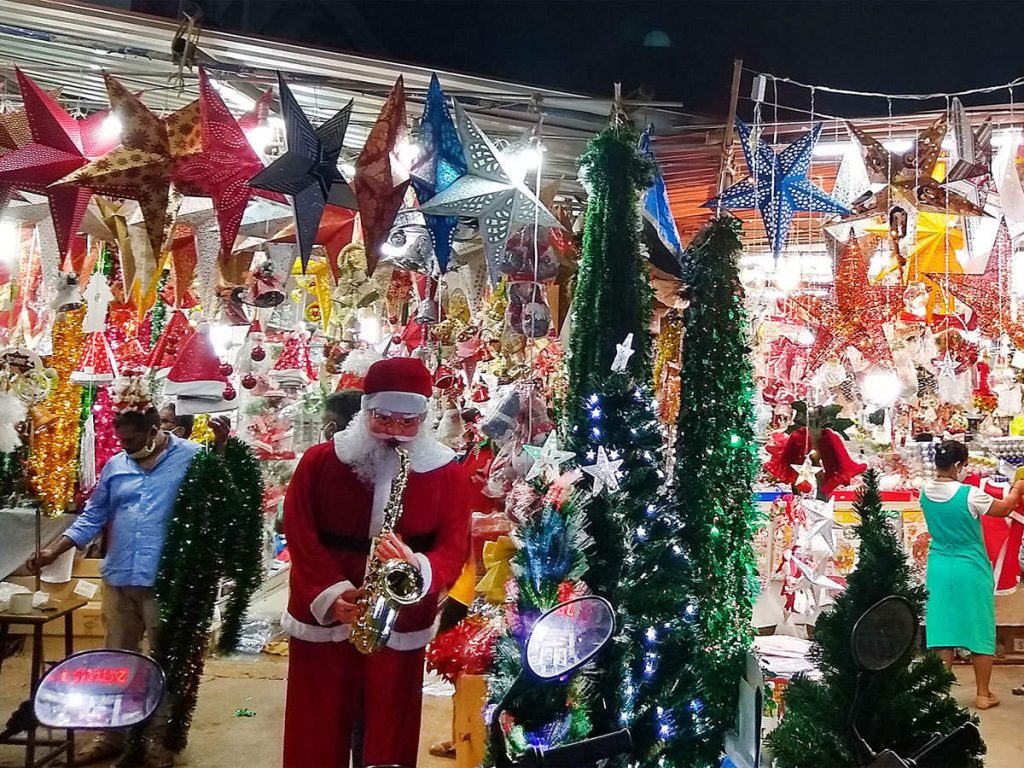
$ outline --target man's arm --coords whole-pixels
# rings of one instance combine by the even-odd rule
[[[313,484],[319,469],[313,465],[313,455],[307,452],[300,461],[288,486],[284,503],[283,525],[292,564],[291,592],[302,602],[310,606],[310,611],[320,624],[329,625],[337,621],[350,622],[354,616],[357,595],[353,583],[343,574],[326,548],[321,544],[312,511],[313,497]]]
[[[59,537],[29,559],[25,565],[31,573],[38,573],[40,569],[52,563],[65,552],[75,547],[83,547],[95,538],[106,526],[110,516],[110,480],[108,470],[109,462],[101,473],[95,492],[87,502],[83,511],[69,528]]]

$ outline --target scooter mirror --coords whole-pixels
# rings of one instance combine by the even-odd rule
[[[561,677],[583,666],[608,642],[614,631],[614,614],[611,604],[602,598],[594,596],[585,596],[562,603],[542,615],[533,626],[526,644],[526,665],[534,676],[543,680]]]
[[[852,651],[855,662],[862,671],[875,672],[885,670],[897,662],[912,647],[917,631],[917,618],[912,605],[903,597],[893,595],[882,599],[864,612],[855,624],[851,639]]]
[[[49,670],[40,683],[34,697],[34,712],[39,723],[46,727],[66,729],[114,729],[130,727],[148,719],[160,704],[165,684],[164,673],[155,661],[138,653],[116,650],[95,650],[72,655]]]

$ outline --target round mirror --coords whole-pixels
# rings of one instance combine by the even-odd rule
[[[49,670],[38,686],[34,699],[35,716],[42,725],[52,728],[95,729],[112,729],[129,727],[148,719],[160,703],[165,685],[163,670],[151,659],[138,653],[116,650],[95,650],[70,656]]]
[[[917,619],[912,605],[904,597],[890,596],[881,600],[864,612],[854,626],[851,641],[855,663],[864,671],[881,671],[893,665],[909,650],[914,641],[917,630]]]
[[[562,603],[544,614],[536,621],[527,640],[526,653],[526,665],[533,675],[542,679],[558,678],[582,666],[594,656],[612,636],[615,624],[612,605],[602,598],[594,596],[585,596]]]

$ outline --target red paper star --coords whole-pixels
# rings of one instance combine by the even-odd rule
[[[405,142],[407,134],[405,100],[403,78],[399,77],[380,113],[355,164],[356,174],[352,185],[359,204],[360,218],[364,236],[368,274],[372,274],[378,260],[379,249],[386,239],[401,206],[410,181],[409,172],[395,155],[396,147]]]
[[[133,199],[139,202],[154,260],[159,256],[172,217],[169,213],[171,180],[177,164],[185,158],[203,150],[198,100],[163,118],[157,116],[112,76],[104,75],[110,103],[122,122],[122,144],[84,167],[61,179],[60,183],[75,188],[82,188],[117,198]]]
[[[1024,324],[1012,319],[1010,301],[1011,289],[1013,242],[1004,218],[1000,223],[998,232],[983,273],[979,275],[956,274],[931,276],[952,294],[956,300],[972,308],[971,327],[975,327],[990,339],[999,339],[1005,332],[1016,347],[1024,349]]]
[[[839,258],[834,281],[825,297],[796,297],[793,302],[806,312],[817,326],[815,339],[807,364],[807,371],[812,372],[828,359],[838,355],[849,346],[855,347],[872,363],[881,364],[892,361],[891,351],[882,326],[902,310],[903,302],[901,292],[873,284],[868,280],[868,263],[852,230]]]
[[[315,238],[315,244],[324,246],[329,257],[328,261],[335,279],[337,281],[337,259],[342,249],[352,241],[354,232],[356,212],[351,210],[331,205],[326,205]],[[295,231],[295,224],[289,224],[274,237],[272,242],[296,242]]]
[[[54,187],[50,185],[87,164],[90,159],[104,154],[117,144],[117,135],[101,129],[108,112],[98,112],[82,120],[74,119],[49,95],[20,70],[16,70],[31,135],[31,142],[4,154],[0,159],[0,184],[30,191],[47,196],[62,260],[68,249],[88,204],[91,193],[84,189]]]
[[[224,103],[204,71],[200,69],[200,110],[202,129],[202,151],[187,157],[177,163],[173,178],[175,186],[182,194],[212,198],[220,231],[221,255],[224,259],[233,250],[240,224],[248,202],[257,191],[246,182],[264,168],[263,163],[248,142],[243,131]],[[267,197],[285,203],[284,197],[274,193],[262,193]]]

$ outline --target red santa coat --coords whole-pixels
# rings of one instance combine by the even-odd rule
[[[410,472],[397,532],[416,553],[428,592],[421,602],[401,609],[387,648],[371,656],[361,656],[347,641],[350,627],[337,622],[331,609],[338,595],[363,583],[370,539],[379,532],[398,462],[394,454],[376,468],[372,485],[361,478],[353,467],[360,457],[359,435],[347,429],[332,442],[314,446],[303,455],[285,497],[284,527],[291,555],[289,604],[281,623],[292,638],[286,714],[284,766],[348,766],[352,720],[361,718],[365,726],[365,763],[416,765],[424,647],[435,634],[438,598],[456,579],[467,556],[469,541],[468,482],[452,451],[430,438],[421,438],[409,446]]]

